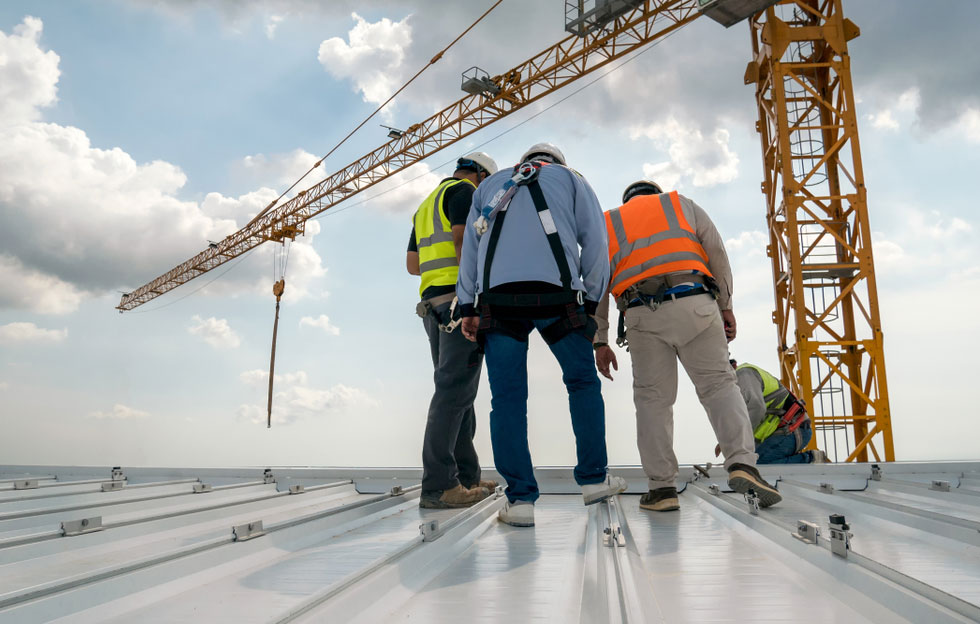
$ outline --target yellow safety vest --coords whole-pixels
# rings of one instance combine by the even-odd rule
[[[416,243],[419,255],[419,266],[421,275],[420,296],[428,287],[455,285],[458,277],[458,265],[450,222],[444,213],[443,206],[445,193],[450,187],[463,183],[475,186],[468,179],[452,179],[442,183],[422,202],[413,218]]]
[[[760,442],[772,435],[779,428],[781,418],[784,412],[782,407],[789,395],[788,390],[782,386],[778,379],[760,367],[750,364],[740,364],[737,369],[749,368],[757,372],[761,377],[763,384],[763,392],[767,415],[753,432],[756,440]]]

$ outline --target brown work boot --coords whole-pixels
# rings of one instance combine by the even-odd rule
[[[419,504],[420,508],[438,509],[459,508],[469,507],[485,499],[490,495],[489,490],[481,487],[469,489],[460,484],[453,488],[443,491],[425,492],[421,495]]]
[[[735,463],[728,470],[729,474],[728,485],[737,493],[744,494],[751,489],[755,491],[759,498],[760,507],[767,507],[780,502],[782,498],[778,491],[764,480],[756,467],[739,463]]]
[[[647,493],[641,496],[640,503],[640,508],[657,512],[679,510],[679,505],[677,491],[675,487],[664,487],[651,490]]]
[[[481,487],[486,489],[490,492],[493,493],[498,486],[498,482],[491,480],[481,480],[477,483],[472,485],[466,486],[470,489]]]

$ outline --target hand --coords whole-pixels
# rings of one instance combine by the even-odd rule
[[[610,365],[618,372],[618,364],[616,356],[610,346],[606,345],[596,349],[595,353],[596,365],[597,369],[602,375],[610,380],[613,380],[610,370]]]
[[[721,449],[720,444],[716,444],[715,450],[714,451],[715,457],[716,457],[720,456],[721,452]]]
[[[722,310],[721,314],[724,324],[726,338],[728,342],[735,340],[737,329],[736,319],[732,310]]]
[[[466,317],[462,318],[460,327],[464,337],[472,342],[476,342],[477,332],[479,325],[479,317],[472,316],[474,317]]]

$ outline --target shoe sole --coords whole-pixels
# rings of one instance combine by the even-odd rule
[[[522,528],[528,528],[536,526],[533,521],[529,522],[524,522],[512,521],[506,520],[498,516],[498,521],[499,521],[510,526]]]
[[[737,470],[729,474],[728,484],[733,490],[741,494],[745,494],[750,489],[754,489],[759,498],[760,507],[768,507],[774,505],[782,500],[782,496],[772,487],[762,483],[749,473],[741,470]]]
[[[483,500],[479,501],[476,501],[464,503],[450,503],[439,501],[430,501],[420,500],[419,507],[425,509],[454,509],[470,507],[477,504]]]
[[[664,499],[655,503],[648,503],[646,504],[641,502],[639,506],[642,509],[659,512],[673,511],[680,509],[678,499],[674,498]]]

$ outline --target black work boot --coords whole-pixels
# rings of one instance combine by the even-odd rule
[[[678,496],[676,488],[672,487],[664,487],[650,490],[645,494],[641,496],[640,503],[640,508],[648,510],[661,512],[666,511],[679,510],[679,505]]]
[[[741,494],[747,493],[749,489],[753,489],[759,497],[759,507],[768,507],[781,501],[782,497],[776,489],[765,481],[755,466],[737,463],[728,468],[729,475],[728,485],[735,491]]]

